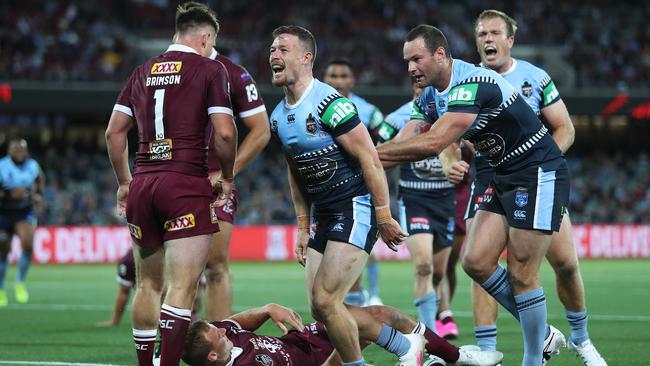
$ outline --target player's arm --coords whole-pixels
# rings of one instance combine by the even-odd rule
[[[406,234],[402,233],[399,226],[394,220],[391,215],[389,207],[390,201],[388,191],[388,186],[384,170],[374,147],[373,143],[367,130],[362,124],[358,124],[350,130],[336,137],[336,141],[345,149],[348,154],[357,159],[362,170],[365,183],[370,192],[375,210],[377,221],[383,240],[391,249],[396,250],[395,245],[401,243]]]
[[[477,114],[472,113],[452,112],[447,112],[434,123],[429,130],[405,141],[381,145],[377,149],[379,157],[382,161],[417,161],[431,156],[440,154],[446,147],[459,140],[463,134],[472,124],[475,121]]]
[[[229,198],[232,190],[234,179],[234,168],[237,146],[237,130],[232,115],[227,113],[211,113],[210,118],[213,128],[213,138],[216,155],[221,167],[221,175],[216,183],[215,189],[219,192],[219,196],[215,203],[219,207],[224,205]]]
[[[96,326],[100,327],[115,326],[119,325],[121,319],[127,304],[130,295],[131,287],[123,284],[119,284],[118,290],[116,296],[112,315],[111,320],[102,322],[96,323]]]
[[[386,144],[395,143],[408,140],[409,139],[427,131],[430,127],[431,123],[421,119],[411,119],[401,130],[390,140],[386,142]],[[391,168],[401,163],[398,161],[391,161],[382,159],[381,161],[384,168]]]
[[[132,178],[128,161],[128,151],[127,134],[133,123],[132,117],[123,111],[113,109],[105,134],[108,154],[118,183],[117,200],[118,210],[121,215],[126,216],[126,200],[128,193],[128,188]]]
[[[277,304],[270,303],[264,306],[247,310],[237,314],[232,315],[229,319],[238,323],[243,330],[254,331],[263,325],[266,321],[270,319],[282,330],[285,335],[289,332],[284,323],[287,323],[297,330],[302,331],[304,327],[300,315],[293,310]]]
[[[572,146],[575,138],[575,129],[570,117],[569,113],[564,102],[561,99],[541,109],[542,116],[552,130],[552,134],[553,138],[563,154]]]
[[[296,216],[298,235],[295,251],[296,257],[300,264],[304,266],[306,262],[307,246],[309,238],[310,226],[310,205],[305,199],[301,189],[297,182],[296,182],[293,164],[287,156],[286,157],[288,168],[288,180],[293,204]]]
[[[248,132],[238,149],[234,169],[235,175],[239,174],[264,148],[267,144],[270,138],[270,129],[267,112],[265,111],[249,116],[242,118],[244,125],[248,128]]]
[[[451,183],[457,184],[460,183],[469,170],[469,164],[462,160],[460,144],[458,142],[454,142],[442,151],[438,156],[439,159],[442,166],[443,173]]]

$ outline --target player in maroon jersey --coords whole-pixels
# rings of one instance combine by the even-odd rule
[[[237,136],[227,82],[227,72],[222,64],[207,59],[212,50],[219,27],[216,15],[206,5],[184,3],[177,8],[175,41],[164,54],[153,58],[134,70],[118,97],[106,131],[108,153],[119,185],[117,193],[118,207],[126,216],[133,241],[133,248],[136,265],[137,288],[133,304],[133,331],[139,365],[151,366],[157,324],[161,333],[161,366],[178,366],[186,332],[190,322],[191,308],[199,278],[206,264],[211,236],[218,228],[215,206],[223,205],[231,193]],[[221,178],[212,184],[207,175],[207,146],[211,136],[222,168]],[[137,124],[139,139],[133,179],[128,164],[127,133],[134,120]],[[161,308],[159,300],[165,277],[166,294]],[[221,193],[216,202],[212,194],[215,189]]]
[[[266,109],[262,98],[258,91],[254,80],[245,68],[213,50],[210,58],[222,63],[228,71],[232,106],[234,113],[248,130],[246,136],[238,147],[234,170],[236,176],[263,150],[270,138],[270,129]],[[220,231],[212,236],[211,249],[206,268],[207,285],[205,302],[208,319],[223,319],[232,314],[232,290],[228,259],[233,225],[239,200],[237,189],[234,189],[225,205],[217,209]],[[215,178],[221,176],[221,169],[211,144],[208,156],[208,165],[210,177]]]
[[[225,320],[209,323],[204,320],[198,320],[190,326],[183,353],[183,360],[190,365],[267,366],[275,365],[302,366],[341,365],[341,361],[334,349],[324,325],[318,322],[303,325],[299,314],[288,308],[275,304],[268,304],[262,307],[252,309],[236,314]],[[457,365],[494,365],[500,362],[503,356],[500,352],[489,352],[460,348],[450,344],[427,328],[394,308],[383,306],[370,306],[364,308],[349,306],[350,311],[358,325],[362,345],[366,346],[371,343],[378,343],[382,326],[389,326],[395,331],[406,333],[418,333],[424,335],[428,342],[426,346],[427,351]],[[258,335],[253,332],[270,319],[285,333],[280,337],[274,337]],[[287,330],[284,323],[291,325],[295,329]]]

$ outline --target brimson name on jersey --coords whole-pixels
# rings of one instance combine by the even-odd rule
[[[446,112],[455,112],[477,114],[476,119],[462,137],[473,143],[478,151],[498,173],[505,174],[517,171],[523,168],[557,160],[560,165],[561,152],[536,114],[521,96],[505,79],[495,72],[454,58],[452,68],[452,76],[448,89],[439,92],[433,87],[427,87],[416,101],[419,112],[424,114],[426,119],[433,123]]]
[[[317,207],[344,199],[369,193],[362,179],[362,171],[356,160],[350,157],[337,143],[335,138],[351,130],[361,122],[354,104],[330,86],[314,78],[296,105],[289,105],[283,99],[270,116],[271,130],[280,140],[284,150],[299,175],[295,178],[304,185],[308,197]]]

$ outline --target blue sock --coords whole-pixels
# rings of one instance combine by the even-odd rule
[[[547,311],[545,298],[543,288],[537,288],[526,293],[515,296],[515,299],[519,313],[521,326],[524,339],[524,354],[523,365],[541,365],[543,357],[543,345],[548,330],[547,323]]]
[[[497,328],[495,324],[491,326],[475,326],[474,329],[475,336],[477,343],[481,350],[488,351],[496,351],[497,339]]]
[[[344,366],[363,366],[365,365],[365,361],[364,358],[361,359],[357,361],[349,362],[342,362],[341,365]]]
[[[438,305],[438,301],[437,296],[435,291],[431,291],[431,292],[421,297],[414,300],[414,303],[417,309],[420,321],[425,324],[426,327],[432,330],[436,330],[435,324],[436,316]]]
[[[369,296],[371,297],[375,296],[379,296],[379,264],[376,260],[367,264],[367,274],[368,288]]]
[[[375,343],[390,352],[400,357],[407,353],[411,345],[410,341],[400,332],[385,324],[382,324],[382,328],[380,332],[379,336]]]
[[[32,261],[32,257],[31,253],[27,253],[23,251],[18,261],[18,273],[16,278],[16,282],[24,282]]]
[[[585,341],[589,339],[589,336],[587,328],[588,318],[587,311],[586,309],[580,312],[573,312],[565,309],[565,313],[571,329],[570,339],[574,344],[578,345]]]
[[[349,292],[348,292],[345,298],[344,303],[355,306],[360,306],[358,307],[364,306],[365,300],[365,296],[362,291],[351,291]]]
[[[515,317],[519,321],[519,315],[513,294],[511,289],[506,270],[498,265],[496,271],[480,286],[484,289]]]
[[[4,289],[4,281],[5,279],[8,266],[8,258],[3,258],[5,259],[0,259],[0,290],[3,289]]]

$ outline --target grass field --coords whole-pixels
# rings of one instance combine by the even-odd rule
[[[114,266],[79,265],[75,266],[33,266],[29,277],[30,303],[25,305],[13,304],[13,292],[9,291],[10,305],[0,309],[0,365],[75,365],[79,363],[103,365],[134,365],[135,361],[130,324],[130,313],[126,314],[120,326],[113,328],[94,328],[95,322],[109,319],[117,286]],[[582,262],[582,271],[587,291],[587,304],[591,318],[589,328],[592,339],[611,366],[650,366],[650,261],[635,260],[591,261]],[[270,302],[277,302],[294,308],[300,312],[305,320],[312,319],[308,315],[302,268],[293,263],[234,263],[233,268],[236,311]],[[416,312],[412,302],[412,270],[409,262],[383,262],[381,266],[381,294],[383,301],[412,315]],[[504,365],[520,365],[523,347],[518,324],[502,311],[499,321],[498,349],[505,353]],[[469,298],[469,281],[464,274],[459,273],[461,280],[453,306],[461,332],[461,338],[453,343],[460,344],[473,343],[471,308]],[[542,272],[548,301],[549,321],[568,335],[568,326],[554,290],[552,271],[546,266]],[[377,365],[394,365],[396,358],[375,346],[371,346],[364,353],[367,362]],[[549,365],[581,365],[580,361],[567,349]],[[276,335],[280,332],[272,326],[265,326],[260,333]],[[15,271],[13,266],[6,281],[10,291]]]

